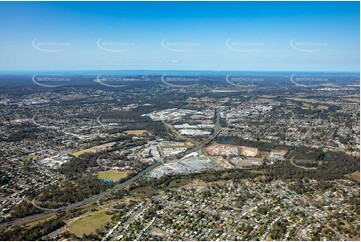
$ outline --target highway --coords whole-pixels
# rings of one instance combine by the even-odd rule
[[[173,161],[175,160],[168,159],[161,162],[157,162],[140,171],[136,175],[125,181],[121,183],[114,186],[106,191],[88,198],[79,202],[74,203],[67,206],[56,209],[44,209],[43,213],[31,215],[21,218],[6,222],[0,224],[0,227],[4,226],[6,227],[10,226],[15,225],[29,221],[42,217],[46,215],[53,214],[60,212],[66,212],[94,202],[99,199],[117,190],[122,189],[128,186],[148,172],[160,165],[167,162]],[[208,139],[197,146],[182,154],[183,157],[202,148],[214,139],[219,134],[221,129],[220,124],[220,111],[217,109],[215,109],[216,122],[215,123],[214,131]],[[41,209],[38,205],[37,207]]]
[[[0,226],[7,226],[14,225],[25,222],[33,220],[49,214],[54,214],[58,212],[64,212],[72,210],[91,203],[109,194],[114,191],[125,188],[125,187],[129,185],[141,177],[146,173],[150,171],[156,167],[162,164],[162,162],[157,162],[153,164],[142,170],[134,176],[127,180],[122,183],[118,184],[104,192],[101,193],[88,198],[79,202],[74,203],[67,206],[56,209],[47,209],[43,213],[37,214],[32,215],[6,222],[0,224]],[[40,207],[36,206],[37,207],[41,209]]]
[[[211,136],[208,137],[208,139],[195,147],[181,154],[182,156],[183,157],[189,154],[199,150],[208,144],[215,138],[217,137],[221,130],[220,121],[220,112],[218,108],[216,109],[215,110],[216,121],[215,123],[214,130]]]

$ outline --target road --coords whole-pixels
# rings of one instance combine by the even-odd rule
[[[208,144],[215,138],[217,137],[221,130],[220,121],[220,111],[217,107],[217,109],[215,109],[216,122],[215,123],[214,130],[211,136],[208,137],[208,139],[195,147],[181,154],[182,156],[183,157],[191,153],[195,152],[199,150]]]
[[[152,170],[158,166],[164,163],[172,161],[174,160],[168,159],[161,162],[157,162],[140,171],[136,175],[125,181],[121,183],[114,186],[106,191],[81,201],[57,209],[47,210],[39,214],[30,215],[25,217],[6,222],[0,224],[0,227],[4,226],[6,227],[10,226],[15,225],[29,221],[42,217],[46,215],[53,214],[60,212],[66,212],[83,206],[91,203],[117,190],[122,189],[128,186],[141,177],[146,173]],[[215,109],[216,122],[215,123],[214,131],[210,137],[205,141],[199,145],[186,152],[182,155],[185,156],[202,148],[214,139],[219,134],[221,129],[220,124],[220,111],[217,109]]]
[[[66,212],[94,202],[99,199],[107,195],[116,190],[125,188],[126,187],[141,177],[146,173],[150,171],[156,167],[162,164],[160,161],[149,166],[138,173],[134,176],[127,180],[122,183],[118,184],[104,192],[101,193],[93,196],[84,200],[69,205],[58,209],[54,209],[45,211],[43,213],[37,214],[32,215],[6,222],[0,224],[0,226],[8,226],[15,225],[36,219],[42,217],[46,215],[53,214],[60,212]]]
[[[348,240],[345,236],[335,229],[329,226],[328,223],[326,223],[319,218],[314,215],[314,211],[309,211],[308,208],[305,208],[299,205],[294,205],[292,201],[295,201],[295,197],[303,202],[305,202],[305,200],[293,191],[291,191],[286,187],[277,182],[278,184],[282,189],[279,189],[278,192],[280,193],[287,198],[288,198],[289,203],[288,203],[295,211],[300,210],[302,211],[309,216],[314,218],[317,221],[323,226],[326,227],[334,232],[339,239],[346,241]],[[287,194],[292,194],[293,196],[292,198]]]

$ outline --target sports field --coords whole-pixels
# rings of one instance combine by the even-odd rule
[[[69,232],[73,233],[79,236],[83,234],[89,234],[96,231],[98,229],[102,228],[106,223],[111,221],[111,215],[109,215],[105,214],[105,211],[101,211],[99,212],[91,215],[80,219],[73,222],[69,224],[68,228]]]
[[[98,178],[103,180],[107,180],[118,181],[123,178],[127,176],[130,172],[131,171],[121,171],[113,170],[109,170],[107,171],[99,172],[98,174]]]

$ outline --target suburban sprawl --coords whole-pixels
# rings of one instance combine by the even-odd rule
[[[360,95],[359,76],[355,74],[313,73],[298,73],[299,79],[292,73],[257,73],[248,74],[236,73],[168,76],[166,82],[163,75],[126,75],[104,74],[101,83],[95,74],[63,74],[70,80],[66,83],[46,83],[47,78],[32,82],[32,75],[0,75],[0,240],[234,240],[360,240]]]

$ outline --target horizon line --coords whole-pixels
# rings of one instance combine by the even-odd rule
[[[5,72],[11,73],[22,72],[102,72],[106,71],[121,72],[138,72],[142,71],[157,72],[251,72],[255,73],[260,72],[286,73],[297,73],[301,72],[318,73],[322,72],[325,73],[356,73],[360,74],[360,70],[337,70],[333,71],[321,70],[189,70],[185,69],[181,70],[175,70],[153,69],[132,69],[122,70],[108,69],[96,70],[76,69],[48,70],[44,70],[38,69],[36,70],[0,70],[0,73]]]

